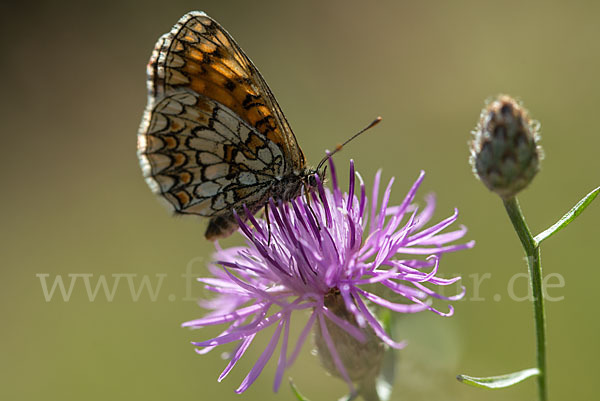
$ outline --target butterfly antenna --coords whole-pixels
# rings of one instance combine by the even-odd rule
[[[315,171],[319,171],[324,163],[331,157],[338,152],[343,149],[343,147],[366,131],[378,124],[383,118],[379,116],[367,126],[358,132],[341,144],[336,146],[335,150],[329,154],[323,157],[323,159],[319,163]]]

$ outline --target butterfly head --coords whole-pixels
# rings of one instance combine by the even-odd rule
[[[319,171],[318,169],[307,169],[304,174],[304,185],[307,191],[312,191],[318,189],[319,183],[323,183],[325,179],[326,166]]]

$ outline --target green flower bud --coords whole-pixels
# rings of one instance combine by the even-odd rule
[[[474,137],[470,145],[471,154],[470,161],[474,173],[488,188],[504,199],[510,199],[527,186],[539,170],[541,160],[543,156],[541,148],[538,144],[539,138],[539,123],[530,120],[527,112],[519,103],[509,96],[501,95],[482,110],[479,123],[473,133]]]

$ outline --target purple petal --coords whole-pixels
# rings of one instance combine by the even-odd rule
[[[428,194],[425,198],[426,206],[417,217],[415,225],[413,230],[418,230],[422,228],[432,217],[435,210],[436,203],[435,194]]]
[[[279,339],[284,322],[281,319],[271,339],[266,348],[261,355],[253,367],[237,389],[234,391],[239,394],[244,392],[256,379],[260,374],[268,361],[271,357],[275,349]]]
[[[340,188],[338,183],[336,170],[333,161],[333,160],[330,156],[329,160],[329,164],[331,172],[331,176],[333,193],[333,198],[336,206],[339,207],[342,205],[342,197]]]
[[[230,361],[226,367],[222,372],[218,378],[218,382],[221,382],[228,374],[233,368],[245,352],[254,339],[257,333],[255,333],[243,339],[242,342],[233,355],[230,360]]]
[[[361,289],[356,289],[360,294],[370,301],[396,312],[403,313],[414,313],[422,311],[427,309],[427,307],[421,304],[400,304],[391,302],[384,299],[374,294],[368,292]]]
[[[298,338],[295,349],[289,359],[287,360],[286,365],[288,367],[292,365],[295,361],[301,349],[313,326],[317,316],[316,312],[313,311],[303,330]]]
[[[377,320],[370,312],[358,294],[355,294],[355,299],[359,309],[365,317],[370,326],[372,327],[376,335],[385,343],[391,347],[396,349],[400,349],[405,347],[406,343],[405,341],[399,343],[390,338],[385,331],[381,326]]]
[[[459,229],[454,231],[436,235],[425,240],[418,240],[419,245],[438,245],[455,241],[461,238],[465,235],[467,231],[466,227],[461,225]]]
[[[444,296],[441,295],[431,290],[423,285],[419,283],[415,283],[415,285],[430,296],[438,299],[450,301],[455,301],[459,300],[463,298],[466,292],[466,288],[463,286],[461,286],[461,292],[453,296],[448,297]]]
[[[290,326],[290,314],[287,314],[284,319],[285,327],[280,352],[277,368],[274,381],[273,390],[275,392],[277,392],[280,386],[286,366],[286,359],[288,343]]]
[[[351,285],[342,285],[339,289],[343,299],[347,310],[353,314],[357,322],[360,327],[365,327],[366,323],[366,319],[356,306],[352,295],[351,294]]]
[[[429,228],[422,231],[418,234],[412,236],[408,238],[409,240],[407,246],[410,246],[420,242],[421,239],[425,240],[433,236],[441,231],[453,223],[458,217],[458,210],[454,208],[454,214],[437,224],[436,224]]]
[[[252,224],[255,228],[257,232],[261,235],[263,239],[267,239],[267,237],[261,227],[261,226],[255,218],[254,216],[249,210],[246,205],[245,203],[243,206],[244,207],[244,211],[247,217]],[[268,213],[268,209],[265,204],[265,213]]]
[[[340,318],[330,311],[328,308],[324,307],[322,311],[331,321],[347,332],[358,341],[362,343],[366,342],[366,338],[363,332],[358,328],[354,326],[346,320]]]
[[[318,312],[318,316],[320,324],[321,332],[335,365],[338,371],[342,376],[347,383],[352,393],[355,391],[354,386],[348,375],[346,370],[342,363],[338,353],[327,329],[325,321],[323,315]]]
[[[240,325],[241,325],[242,321],[236,321],[220,334],[221,335],[227,334]],[[206,354],[216,347],[217,346],[210,346],[212,347],[208,347],[200,348],[202,349],[196,348],[195,350],[197,354],[202,355]]]
[[[348,196],[348,201],[346,206],[346,210],[349,211],[352,209],[352,205],[354,197],[354,187],[355,183],[354,166],[354,161],[350,159],[349,185]]]
[[[400,209],[404,209],[408,207],[408,206],[413,200],[420,185],[424,179],[425,175],[425,171],[421,171],[418,177],[404,199],[400,206]]]
[[[217,337],[209,340],[197,342],[192,342],[193,345],[202,347],[207,346],[221,345],[242,339],[268,327],[273,324],[279,321],[281,317],[282,313],[281,311],[264,319],[258,323],[255,327],[248,330],[241,330]]]
[[[377,228],[383,228],[384,222],[386,215],[385,211],[387,210],[388,205],[391,194],[391,189],[394,181],[394,177],[392,177],[389,181],[385,191],[384,194],[378,216]]]
[[[351,284],[356,286],[360,285],[377,283],[394,277],[398,275],[397,269],[393,268],[387,271],[372,271],[369,273],[373,276],[363,279],[357,279],[342,281],[342,283]]]
[[[372,192],[372,199],[370,221],[370,226],[369,233],[373,233],[377,229],[376,225],[377,221],[376,220],[379,188],[382,171],[378,170],[375,176],[374,181]]]
[[[475,243],[474,241],[469,241],[468,243],[464,244],[445,246],[425,248],[418,248],[402,247],[397,249],[397,253],[401,253],[419,255],[425,255],[455,252],[459,250],[468,249],[473,247]]]
[[[361,175],[357,172],[355,173],[359,180],[360,184],[360,196],[359,213],[359,217],[363,218],[362,217],[364,214],[365,209],[367,200],[366,195],[366,191],[364,181]]]
[[[232,313],[228,313],[223,315],[207,317],[186,322],[182,324],[182,327],[199,326],[203,326],[219,324],[225,323],[244,318],[248,316],[257,312],[265,307],[266,303],[259,303],[238,310]]]

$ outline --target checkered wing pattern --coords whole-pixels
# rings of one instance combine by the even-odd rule
[[[138,135],[138,154],[144,175],[151,189],[165,199],[176,213],[211,217],[206,235],[209,240],[228,235],[237,227],[231,211],[241,211],[244,204],[253,212],[259,210],[273,194],[272,188],[285,177],[300,175],[305,168],[305,159],[292,131],[269,88],[256,68],[231,37],[219,24],[202,12],[191,12],[182,17],[169,33],[162,36],[157,43],[148,66],[148,103]]]

